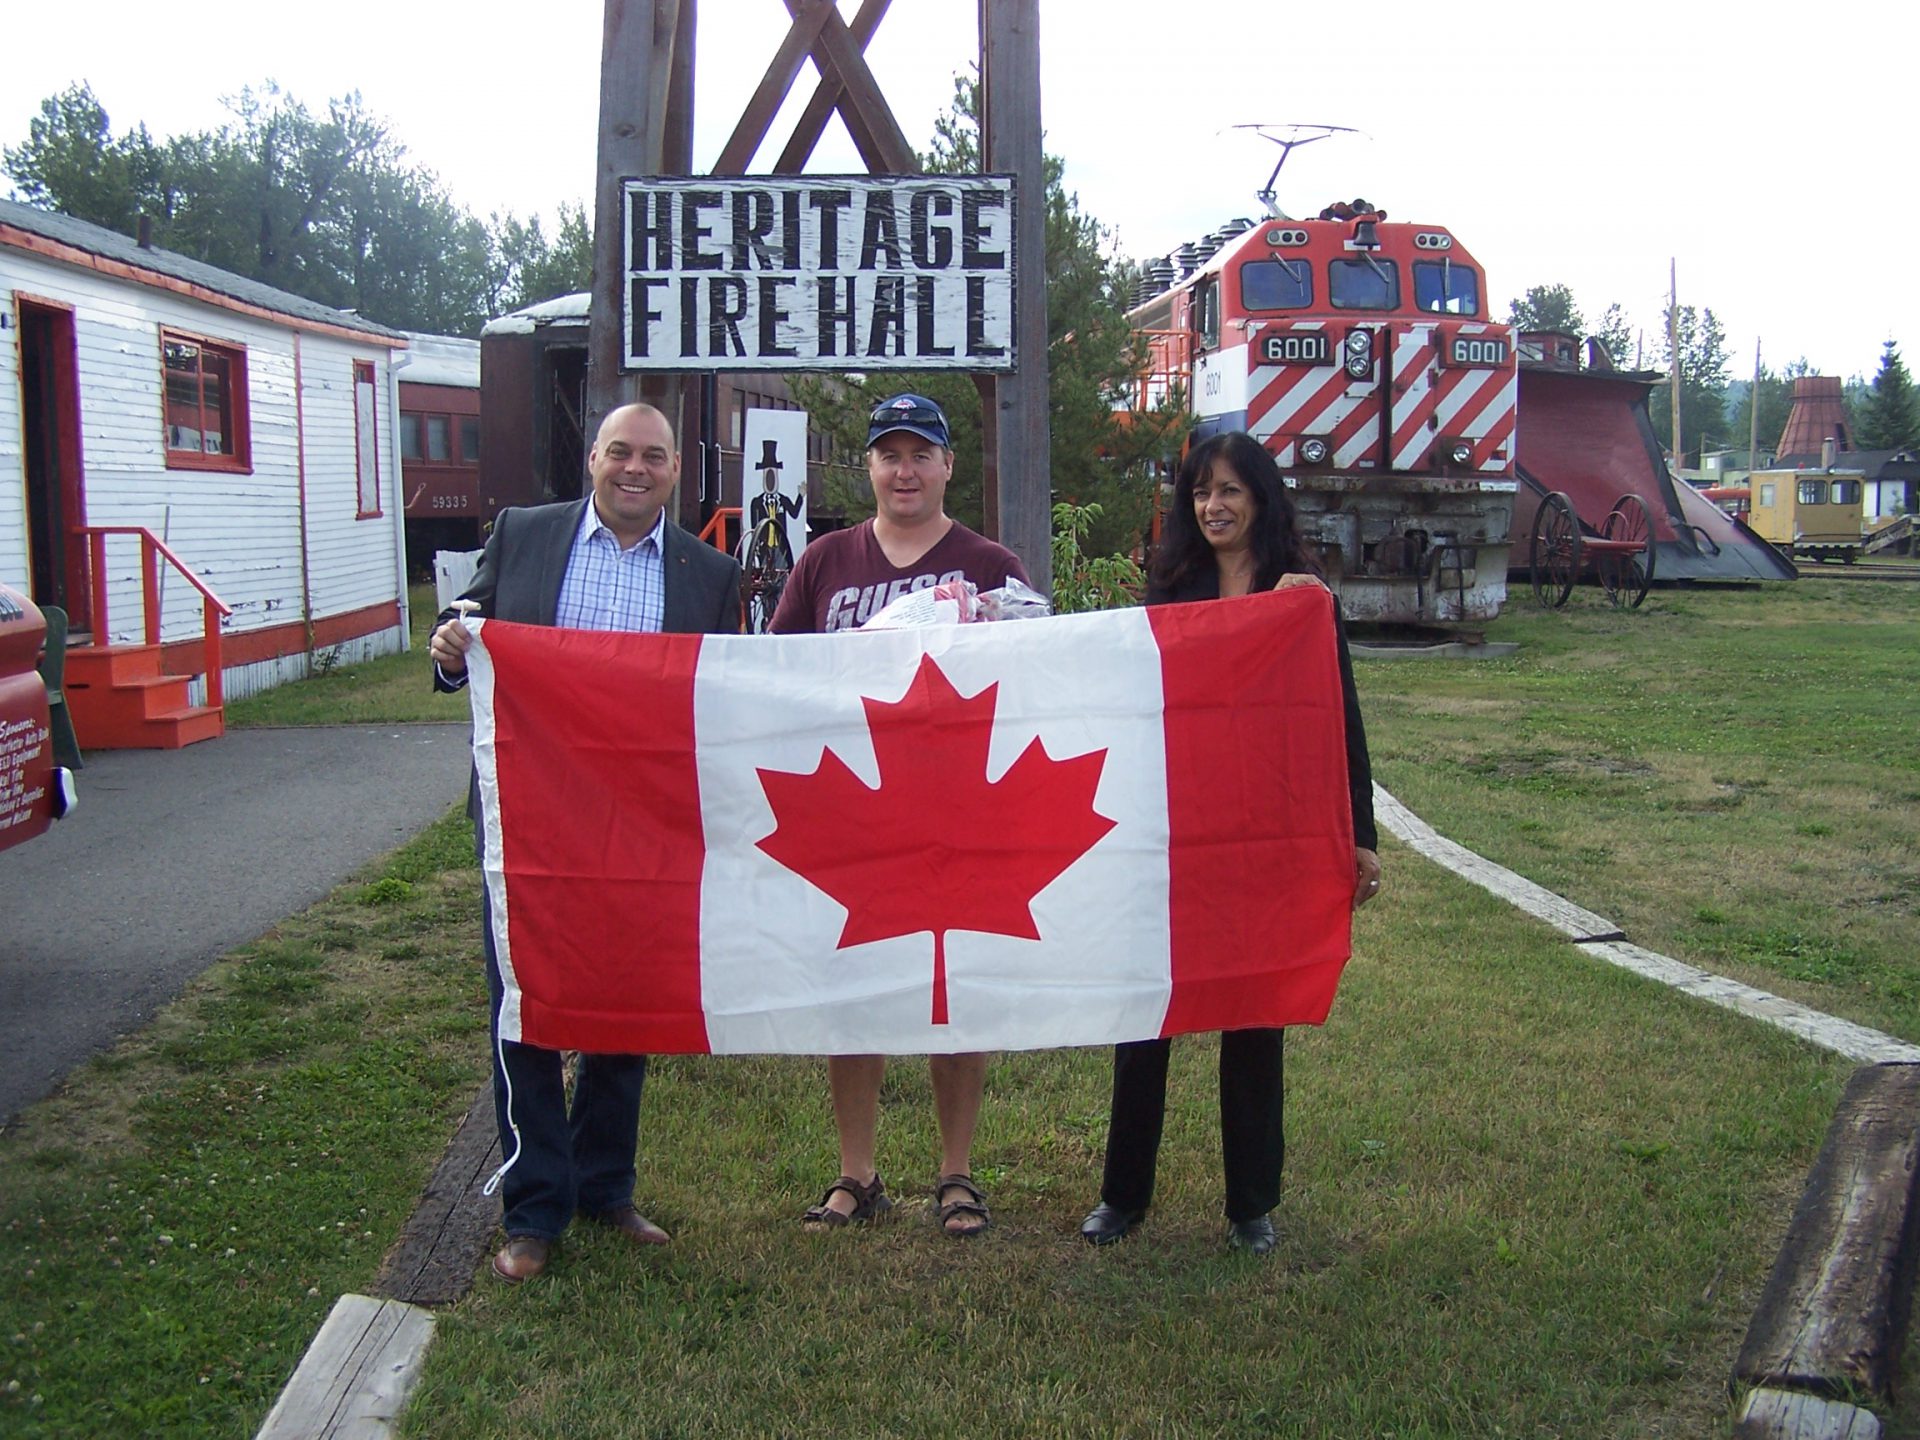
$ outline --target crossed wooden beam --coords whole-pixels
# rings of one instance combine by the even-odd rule
[[[889,6],[890,0],[864,0],[849,28],[833,0],[783,0],[792,18],[788,33],[712,170],[716,174],[743,174],[766,137],[803,64],[810,54],[821,77],[772,173],[799,174],[822,136],[829,117],[838,110],[870,174],[915,174],[921,167],[885,100],[862,54]]]

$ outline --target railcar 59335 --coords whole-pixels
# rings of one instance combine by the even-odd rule
[[[1318,553],[1348,617],[1365,623],[1457,625],[1491,619],[1504,603],[1513,506],[1517,369],[1512,328],[1490,318],[1483,272],[1450,231],[1440,225],[1389,223],[1385,211],[1360,201],[1332,206],[1313,219],[1239,220],[1149,266],[1128,318],[1146,340],[1151,359],[1132,401],[1145,409],[1180,393],[1194,416],[1194,437],[1243,428],[1269,448],[1292,486],[1305,534]]]

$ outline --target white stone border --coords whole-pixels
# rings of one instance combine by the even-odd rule
[[[1561,931],[1597,958],[1719,1006],[1767,1023],[1823,1048],[1861,1063],[1920,1061],[1920,1047],[1626,942],[1622,928],[1441,836],[1376,783],[1374,801],[1377,820],[1409,848]]]

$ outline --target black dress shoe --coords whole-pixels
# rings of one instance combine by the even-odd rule
[[[1270,1215],[1263,1215],[1250,1220],[1230,1222],[1229,1246],[1259,1257],[1268,1253],[1277,1245],[1277,1235]]]
[[[1106,1245],[1122,1240],[1144,1217],[1145,1211],[1128,1211],[1102,1201],[1083,1220],[1080,1232],[1084,1240],[1093,1245]]]

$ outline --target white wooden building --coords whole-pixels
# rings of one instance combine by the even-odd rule
[[[211,693],[236,698],[309,673],[317,665],[405,649],[407,614],[394,363],[407,347],[399,332],[69,217],[0,200],[0,321],[10,354],[0,366],[0,578],[69,613],[77,644],[69,661],[70,691],[92,688],[85,649],[141,649],[156,638],[159,674],[195,676],[190,709],[206,701],[203,588],[229,610],[219,628],[221,679]],[[86,695],[72,694],[82,745],[175,744],[219,732],[218,717],[185,726],[185,739],[131,738],[100,718],[88,735]],[[131,702],[92,710],[131,711]]]

